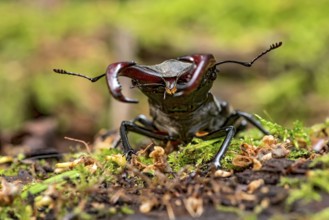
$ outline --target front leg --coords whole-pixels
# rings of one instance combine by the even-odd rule
[[[238,132],[245,127],[246,127],[246,122],[248,122],[253,125],[257,128],[265,135],[271,134],[264,128],[263,128],[259,121],[255,120],[252,115],[245,112],[237,111],[236,112],[230,115],[226,120],[222,128],[213,132],[212,132],[207,135],[203,137],[201,137],[202,139],[207,140],[225,136],[225,138],[219,150],[212,160],[213,163],[216,168],[220,168],[221,167],[220,162],[221,160],[224,156],[229,146],[231,141],[237,132]],[[234,126],[240,117],[241,118],[245,119],[237,126],[237,128]]]
[[[133,132],[153,138],[160,140],[167,141],[165,140],[170,140],[173,138],[169,136],[170,135],[156,133],[154,130],[149,130],[136,124],[136,123],[129,121],[124,121],[121,123],[120,130],[120,134],[122,142],[124,152],[127,157],[127,158],[129,161],[132,153],[133,155],[134,151],[134,150],[129,143],[128,136],[128,132]]]
[[[230,143],[234,136],[236,132],[234,126],[228,126],[226,127],[220,128],[220,129],[210,133],[207,135],[201,138],[205,140],[208,140],[220,137],[224,137],[225,135],[225,138],[219,150],[214,157],[212,161],[213,164],[217,169],[221,167],[220,161],[224,156],[230,144]]]

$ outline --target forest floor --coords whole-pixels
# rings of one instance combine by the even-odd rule
[[[220,147],[221,139],[206,141],[195,139],[190,144],[173,149],[173,143],[168,143],[162,146],[142,143],[140,149],[128,163],[120,149],[112,148],[118,139],[117,132],[101,132],[95,139],[93,144],[88,144],[81,140],[69,139],[79,145],[63,152],[59,149],[38,148],[28,145],[2,143],[0,162],[1,169],[0,208],[0,219],[9,219],[144,219],[199,219],[329,219],[329,162],[328,145],[329,121],[306,128],[299,122],[295,123],[293,128],[289,129],[268,121],[262,120],[263,125],[274,135],[263,136],[253,129],[242,133],[232,141],[230,148],[222,162],[222,169],[215,169],[209,162]],[[47,142],[48,136],[32,136],[29,143]],[[16,135],[16,138],[23,138],[23,135]]]

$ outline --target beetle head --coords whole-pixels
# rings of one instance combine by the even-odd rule
[[[174,95],[177,91],[177,85],[180,79],[181,81],[179,82],[184,82],[184,79],[181,80],[181,77],[189,73],[189,71],[193,69],[193,64],[191,63],[184,62],[173,59],[170,59],[156,65],[146,66],[139,66],[154,71],[162,80],[163,85],[159,85],[164,87],[164,99],[166,96],[166,94],[170,95]]]

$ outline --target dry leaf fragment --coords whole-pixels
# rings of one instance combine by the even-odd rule
[[[289,154],[290,151],[285,148],[284,146],[279,144],[280,145],[275,145],[272,149],[271,151],[273,159],[274,158],[282,158]]]
[[[92,165],[92,169],[93,167],[93,166],[96,162],[96,160],[90,157],[83,156],[79,158],[78,158],[73,161],[69,162],[64,162],[55,164],[55,173],[60,173],[68,170],[71,169],[80,164],[83,164],[84,166],[88,166]]]
[[[242,200],[249,201],[251,202],[256,200],[257,198],[255,195],[243,192],[242,192],[239,194],[240,198],[238,199]]]
[[[14,158],[11,156],[0,156],[0,164],[3,164],[13,162]]]
[[[153,164],[152,168],[153,168],[162,172],[168,172],[172,171],[168,163],[167,162],[165,151],[162,147],[158,146],[155,146],[153,151],[148,155],[152,158],[153,158]]]
[[[243,143],[240,148],[241,148],[241,149],[244,153],[244,155],[249,156],[256,156],[257,147],[246,143]]]
[[[264,185],[264,183],[265,183],[263,179],[259,179],[251,181],[248,185],[247,190],[248,193],[252,193],[260,187]]]
[[[247,156],[237,155],[237,156],[233,158],[232,163],[235,166],[244,168],[249,166],[253,163],[253,159],[251,157]]]
[[[215,177],[228,177],[232,176],[233,172],[232,170],[230,171],[220,170],[216,170],[214,174]]]
[[[312,148],[315,152],[322,153],[328,151],[328,145],[329,143],[327,139],[322,139],[324,138],[320,139],[316,140],[317,141],[313,144]]]
[[[155,160],[153,161],[155,162],[161,160],[162,160],[162,158],[165,154],[165,152],[163,148],[159,146],[155,146],[153,151],[148,155]]]
[[[174,220],[176,219],[175,216],[174,211],[170,202],[171,198],[170,194],[166,193],[162,198],[163,205],[164,204],[165,204],[167,211],[168,217],[170,220]]]
[[[14,183],[8,182],[5,178],[1,178],[1,182],[0,197],[0,205],[9,205],[13,202],[14,198],[21,190],[21,186],[19,182],[12,182]]]
[[[273,145],[277,144],[277,139],[272,135],[267,135],[262,138],[262,142],[263,142],[265,146],[270,147]]]
[[[262,165],[260,161],[255,158],[253,158],[253,170],[260,170],[262,167]]]
[[[184,200],[184,203],[185,207],[191,216],[195,218],[196,217],[200,217],[202,214],[204,210],[203,207],[203,202],[202,198],[199,198],[191,196]]]
[[[94,164],[86,166],[86,167],[91,174],[95,173],[97,171],[98,167],[96,163],[94,163]]]
[[[272,153],[270,152],[266,154],[261,156],[259,159],[264,162],[265,161],[269,160],[273,158],[272,155]]]
[[[106,158],[105,159],[109,161],[113,161],[114,162],[121,167],[124,167],[127,163],[126,157],[124,155],[120,154],[115,154],[117,155],[112,155],[106,156]]]
[[[139,208],[140,212],[145,213],[147,213],[151,211],[154,206],[158,205],[158,201],[155,199],[149,199],[143,202],[142,203]]]

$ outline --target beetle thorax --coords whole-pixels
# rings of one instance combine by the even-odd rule
[[[150,114],[153,119],[154,125],[161,131],[166,131],[170,136],[175,137],[183,142],[187,143],[194,137],[197,132],[202,131],[208,132],[213,131],[219,128],[224,122],[226,118],[221,116],[221,107],[212,94],[208,93],[206,98],[205,98],[200,106],[196,107],[196,105],[177,106],[175,107],[180,107],[179,112],[178,109],[169,109],[173,112],[163,109],[161,109],[157,106],[150,104]]]
[[[165,113],[183,114],[193,111],[204,103],[207,99],[210,88],[211,89],[213,81],[211,80],[205,80],[199,87],[199,88],[194,91],[190,94],[186,95],[177,96],[174,94],[168,94],[164,96],[165,93],[168,93],[165,87],[154,87],[156,88],[145,87],[139,88],[148,98],[149,105],[155,107],[159,109]]]

